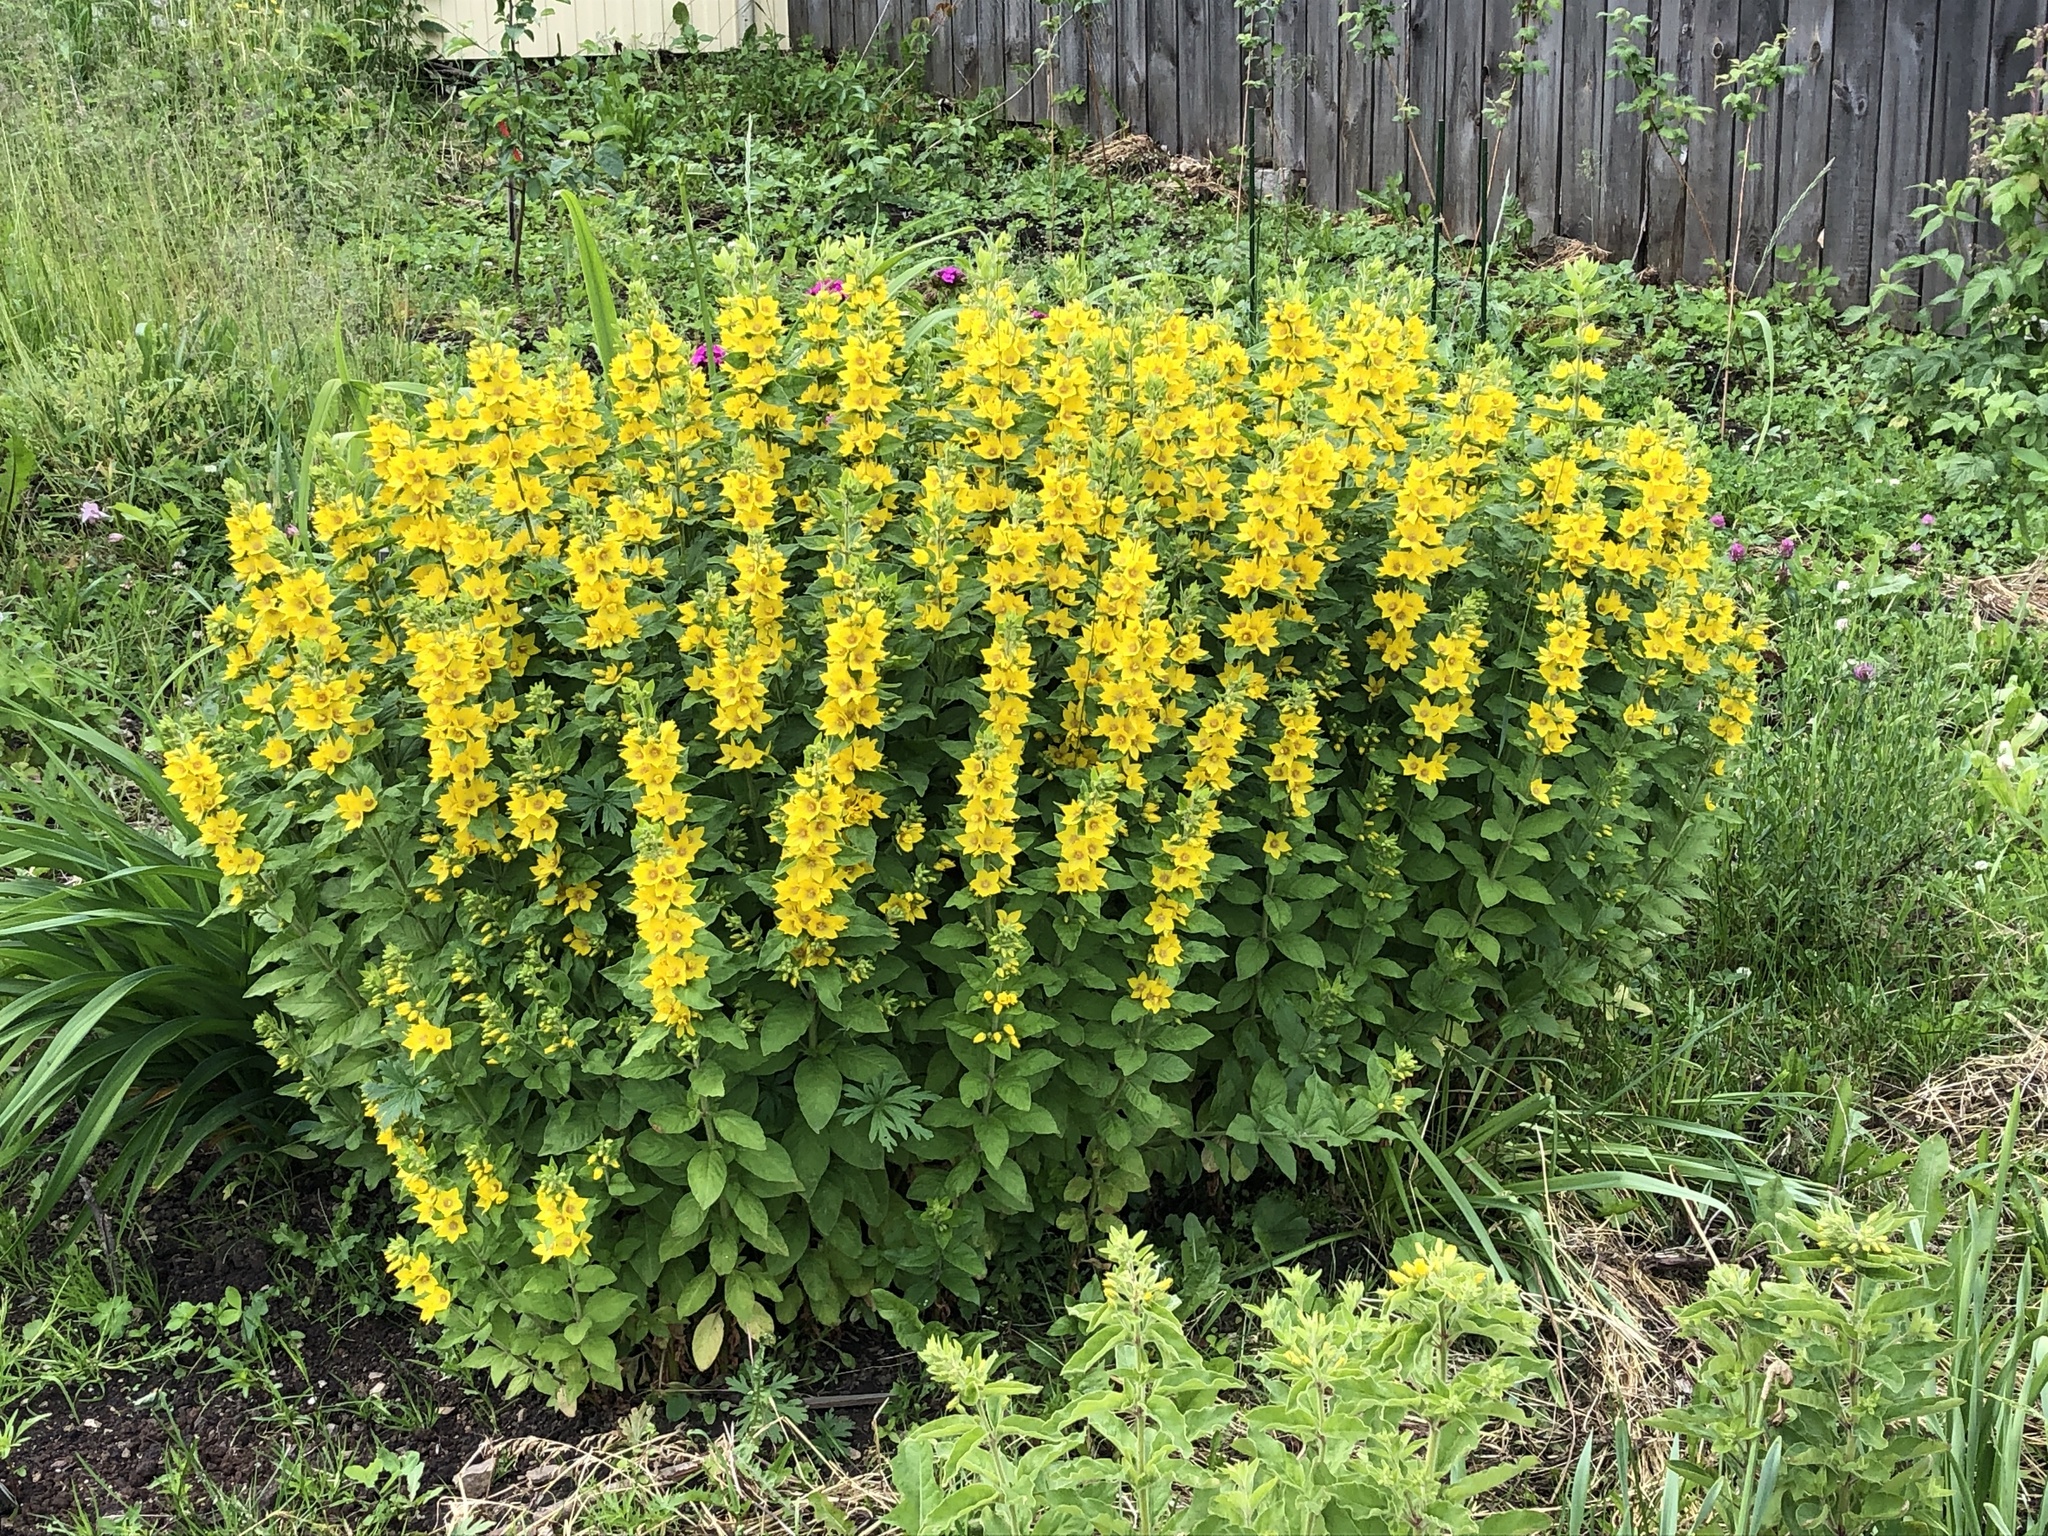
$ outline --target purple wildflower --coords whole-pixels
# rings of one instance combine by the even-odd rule
[[[691,353],[691,366],[701,368],[705,365],[707,354],[707,347],[700,343]],[[726,350],[722,345],[712,344],[709,348],[709,356],[714,364],[722,366],[726,356]]]
[[[1927,527],[1931,527],[1935,525],[1936,521],[1936,516],[1931,512],[1926,512],[1921,515],[1919,520],[1922,526]]]
[[[124,541],[125,535],[117,529],[109,532],[106,536],[107,542],[111,544],[117,544]]]
[[[285,535],[288,539],[296,539],[298,536],[298,530],[295,523],[288,523],[284,529]]]
[[[1728,551],[1728,558],[1733,562],[1739,563],[1746,558],[1748,551],[1745,545],[1739,540],[1730,544]]]
[[[808,291],[812,296],[827,291],[837,294],[843,294],[844,289],[842,280],[832,279],[815,282]]]
[[[1914,541],[1908,545],[1908,553],[1915,555],[1920,555],[1923,551],[1923,545],[1918,541]]]
[[[1721,529],[1726,527],[1726,519],[1724,515],[1719,513],[1713,513],[1709,520],[1710,525],[1716,529]]]
[[[1858,682],[1868,684],[1874,680],[1875,670],[1873,664],[1867,661],[1856,661],[1851,664],[1851,676]]]
[[[1791,536],[1780,539],[1779,550],[1781,556],[1789,558],[1797,548],[1797,540]]]
[[[960,282],[963,274],[957,266],[947,265],[938,269],[935,275],[938,282],[950,286]]]
[[[106,520],[109,515],[95,501],[86,501],[80,506],[79,521],[83,524],[88,525]]]

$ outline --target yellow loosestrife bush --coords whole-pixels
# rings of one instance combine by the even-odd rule
[[[226,680],[199,716],[167,728],[167,772],[225,887],[267,925],[268,1040],[340,1161],[389,1173],[416,1225],[387,1255],[396,1284],[472,1363],[569,1401],[648,1343],[712,1359],[725,1338],[864,1303],[897,1320],[1034,1249],[1053,1223],[1078,1240],[1155,1179],[1231,1178],[1394,1133],[1416,1069],[1543,1029],[1670,925],[1717,816],[1703,792],[1715,755],[1749,717],[1758,636],[1716,584],[1701,526],[1707,483],[1678,426],[1603,424],[1588,356],[1558,365],[1559,395],[1521,402],[1491,375],[1439,377],[1424,325],[1359,293],[1281,298],[1248,347],[1229,323],[1136,299],[1039,298],[984,253],[949,308],[925,314],[887,262],[858,244],[832,249],[808,294],[738,248],[719,257],[715,348],[645,316],[599,380],[566,355],[535,361],[479,343],[462,387],[369,428],[361,484],[330,483],[304,531],[244,504],[228,523],[238,595],[216,615]]]

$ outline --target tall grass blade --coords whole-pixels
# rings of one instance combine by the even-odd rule
[[[579,198],[573,191],[564,189],[559,194],[570,220],[573,242],[591,316],[594,346],[601,364],[607,371],[619,348],[620,329],[610,278],[591,226]]]
[[[218,878],[209,866],[181,855],[174,830],[135,825],[108,803],[119,792],[151,820],[181,826],[166,787],[147,759],[89,727],[11,706],[0,722],[30,738],[34,766],[0,770],[0,1170],[55,1154],[27,1220],[44,1222],[82,1176],[92,1174],[104,1200],[129,1208],[211,1146],[258,1149],[280,1140],[290,1121],[273,1088],[273,1064],[254,1033],[257,1006],[246,997],[250,962],[260,937],[245,916],[214,910]]]

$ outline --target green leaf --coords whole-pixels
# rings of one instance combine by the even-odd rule
[[[619,323],[610,279],[593,231],[580,200],[572,190],[564,189],[558,192],[570,219],[573,241],[592,322],[593,344],[602,368],[608,371],[620,345]]]
[[[813,1131],[822,1132],[839,1107],[843,1089],[843,1077],[835,1064],[822,1058],[810,1058],[800,1063],[796,1070],[794,1084],[800,1112]]]
[[[708,1211],[718,1203],[727,1182],[727,1164],[721,1153],[712,1147],[698,1152],[690,1161],[687,1177],[692,1196]]]
[[[738,1147],[758,1151],[767,1144],[765,1133],[757,1122],[750,1117],[735,1111],[716,1110],[711,1113],[711,1122],[718,1134]]]
[[[10,514],[25,501],[29,484],[36,471],[36,459],[26,439],[16,434],[9,434],[0,448],[0,517]]]
[[[725,1321],[722,1312],[710,1311],[701,1318],[692,1334],[691,1357],[699,1372],[707,1372],[718,1357],[724,1343]]]

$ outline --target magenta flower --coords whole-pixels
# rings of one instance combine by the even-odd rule
[[[1797,548],[1797,539],[1790,537],[1781,538],[1779,546],[1779,551],[1782,556],[1789,558]]]
[[[1922,514],[1919,520],[1922,526],[1927,527],[1931,527],[1935,525],[1936,521],[1936,515],[1930,512]]]
[[[948,265],[938,269],[935,275],[938,282],[948,286],[956,284],[961,281],[963,275],[958,266]]]
[[[691,352],[691,366],[701,368],[705,366],[707,355],[707,346],[700,344]],[[717,344],[712,344],[709,349],[709,355],[714,365],[722,366],[726,356],[726,349]]]
[[[1853,678],[1858,682],[1868,684],[1874,680],[1875,672],[1874,665],[1867,661],[1857,661],[1852,663],[1850,670]]]
[[[1915,555],[1920,555],[1923,551],[1923,546],[1919,541],[1915,541],[1908,545],[1908,553]]]
[[[1709,520],[1710,525],[1716,529],[1722,529],[1726,527],[1726,520],[1724,515],[1719,513],[1713,513]]]
[[[1728,557],[1731,561],[1739,563],[1746,558],[1748,551],[1745,545],[1739,541],[1735,541],[1729,546]]]
[[[808,291],[812,295],[816,295],[822,292],[827,291],[837,294],[843,294],[844,289],[842,280],[832,279],[815,282]]]
[[[106,520],[109,516],[96,501],[86,501],[80,506],[79,517],[81,524],[89,525]]]

